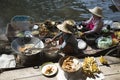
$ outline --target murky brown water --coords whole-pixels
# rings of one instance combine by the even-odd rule
[[[90,8],[92,8],[96,6],[99,6],[103,8],[103,13],[105,17],[105,19],[110,19],[120,21],[120,12],[117,12],[113,6],[111,0],[0,0],[0,33],[1,33],[5,32],[5,28],[7,23],[9,23],[12,17],[16,15],[27,15],[33,17],[37,23],[38,22],[43,21],[48,19],[55,20],[73,19],[76,21],[79,21],[84,20],[90,17],[90,13],[88,13],[87,9]]]

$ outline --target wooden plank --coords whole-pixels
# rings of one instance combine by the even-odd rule
[[[108,62],[108,64],[114,64],[119,63],[120,65],[120,58],[118,58],[110,56],[104,56],[104,57]],[[96,60],[99,66],[104,66],[100,63],[99,58],[101,57],[97,57]]]
[[[101,70],[105,77],[105,80],[119,80],[120,78],[120,58],[118,58],[110,56],[104,56],[104,57],[108,62],[109,66],[102,65],[99,60],[99,57],[96,58],[98,64]]]
[[[120,74],[115,74],[113,75],[105,76],[105,80],[120,80]]]
[[[57,78],[56,77],[52,78],[54,77],[50,78],[48,78],[44,76],[36,75],[37,76],[32,76],[19,78],[13,79],[16,80],[57,80]]]
[[[58,74],[56,77],[50,78],[44,77],[41,73],[40,69],[35,69],[32,67],[28,68],[20,69],[16,70],[6,71],[0,74],[0,80],[9,80],[7,79],[12,80],[57,80]],[[105,76],[106,79],[107,77],[107,80],[109,80],[109,76],[113,75],[117,75],[115,74],[119,75],[115,77],[117,77],[120,76],[120,69],[119,71],[120,67],[120,58],[111,57],[109,56],[105,56],[105,57],[108,61],[108,62],[110,65],[110,67],[105,66],[100,63],[99,61],[99,57],[96,58],[97,61],[99,65],[101,70]],[[80,61],[83,61],[83,59],[80,59]],[[57,65],[59,64],[57,63],[56,63]]]
[[[42,80],[57,80],[56,77],[52,78],[48,78],[43,76],[41,73],[40,69],[35,69],[31,67],[29,68],[19,69],[17,70],[7,71],[0,74],[0,80],[9,80],[7,79],[12,80],[39,80],[37,79]]]
[[[105,80],[109,80],[109,76],[113,76],[113,78],[113,79],[110,80],[118,80],[116,79],[120,80],[118,79],[120,75],[120,69],[119,71],[120,67],[120,63],[116,63],[118,64],[110,64],[110,67],[104,66],[100,66],[100,68],[102,72],[103,76],[104,74]],[[64,73],[59,67],[59,71],[60,71],[56,77],[57,77],[57,80],[61,80],[62,78],[62,80],[66,80],[66,79],[63,73]],[[75,78],[80,78],[81,80],[85,80],[85,78],[84,78],[82,73],[80,71],[79,75],[75,74],[76,75]],[[116,78],[114,77],[116,75],[117,75]],[[116,68],[117,68],[117,69],[116,70]],[[60,78],[61,79],[59,79],[59,78]]]
[[[34,69],[31,67],[32,68],[19,69],[17,70],[7,71],[0,74],[0,80],[5,80],[10,79],[8,80],[13,80],[17,78],[28,77],[32,76],[36,76],[41,75],[40,70],[38,69]]]
[[[104,75],[107,76],[111,75],[120,74],[120,63],[116,63],[118,64],[112,64],[108,66],[100,66],[100,68]]]

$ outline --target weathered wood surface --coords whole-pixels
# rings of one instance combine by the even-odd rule
[[[40,69],[35,69],[32,67],[28,68],[27,68],[15,70],[7,71],[0,74],[0,80],[8,80],[6,79],[13,80],[39,80],[37,79],[42,80],[56,80],[56,76],[55,78],[47,78],[43,76],[42,75],[40,71]]]
[[[16,70],[7,71],[0,74],[0,80],[9,80],[7,79],[12,80],[58,80],[58,77],[54,77],[50,78],[45,77],[41,74],[40,69],[34,69],[33,67],[29,67],[29,68],[20,69]],[[107,56],[104,57],[108,60],[109,66],[105,66],[103,65],[99,62],[99,58],[96,58],[97,61],[99,65],[101,70],[103,73],[105,77],[105,80],[119,80],[120,78],[120,58],[113,57]],[[81,61],[83,60],[81,59],[80,59]]]
[[[117,74],[109,75],[105,77],[105,80],[120,80],[120,73]]]

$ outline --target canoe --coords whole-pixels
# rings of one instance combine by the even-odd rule
[[[32,24],[34,23],[34,19],[32,17],[24,15],[17,15],[13,17],[12,16],[11,23],[10,21],[11,26],[17,29],[24,30],[29,30],[31,26],[32,27],[34,26]]]
[[[120,10],[120,0],[112,0],[113,3],[118,10],[119,12]]]
[[[32,17],[24,15],[17,15],[13,17],[12,16],[11,22],[14,21],[12,22],[19,21],[29,21],[33,22],[34,20]]]
[[[14,40],[17,36],[16,35],[18,32],[29,31],[32,26],[33,28],[34,20],[32,17],[23,15],[17,15],[13,17],[12,18],[10,22],[10,23],[7,24],[6,31],[6,35],[9,41],[12,42],[12,40]],[[22,35],[22,34],[23,33],[19,34]]]

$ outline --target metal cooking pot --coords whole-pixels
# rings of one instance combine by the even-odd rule
[[[25,55],[33,55],[38,53],[41,52],[44,47],[44,43],[38,38],[34,37],[22,37],[18,38],[12,41],[11,46],[12,50],[19,54],[25,54],[21,52],[19,48],[21,48],[25,46],[27,43],[27,45],[32,44],[32,47],[30,48],[38,48],[37,51],[35,50],[33,50],[37,52],[33,52],[35,53],[33,54],[30,53]]]
[[[59,55],[59,50],[49,50],[51,51],[47,51],[44,53],[46,57],[53,59],[58,57]]]
[[[97,35],[93,34],[95,35],[91,34],[87,34],[89,35],[85,35],[85,41],[86,41],[88,45],[94,45],[95,43],[96,38],[97,40]]]
[[[45,55],[49,58],[56,58],[58,56],[59,50],[60,49],[53,50],[49,50],[51,47],[57,47],[58,46],[58,42],[56,41],[54,41],[52,42],[48,44],[47,44],[45,48],[48,49],[48,51],[45,51]],[[45,44],[46,43],[50,40],[52,39],[50,38],[46,38],[45,40]]]

